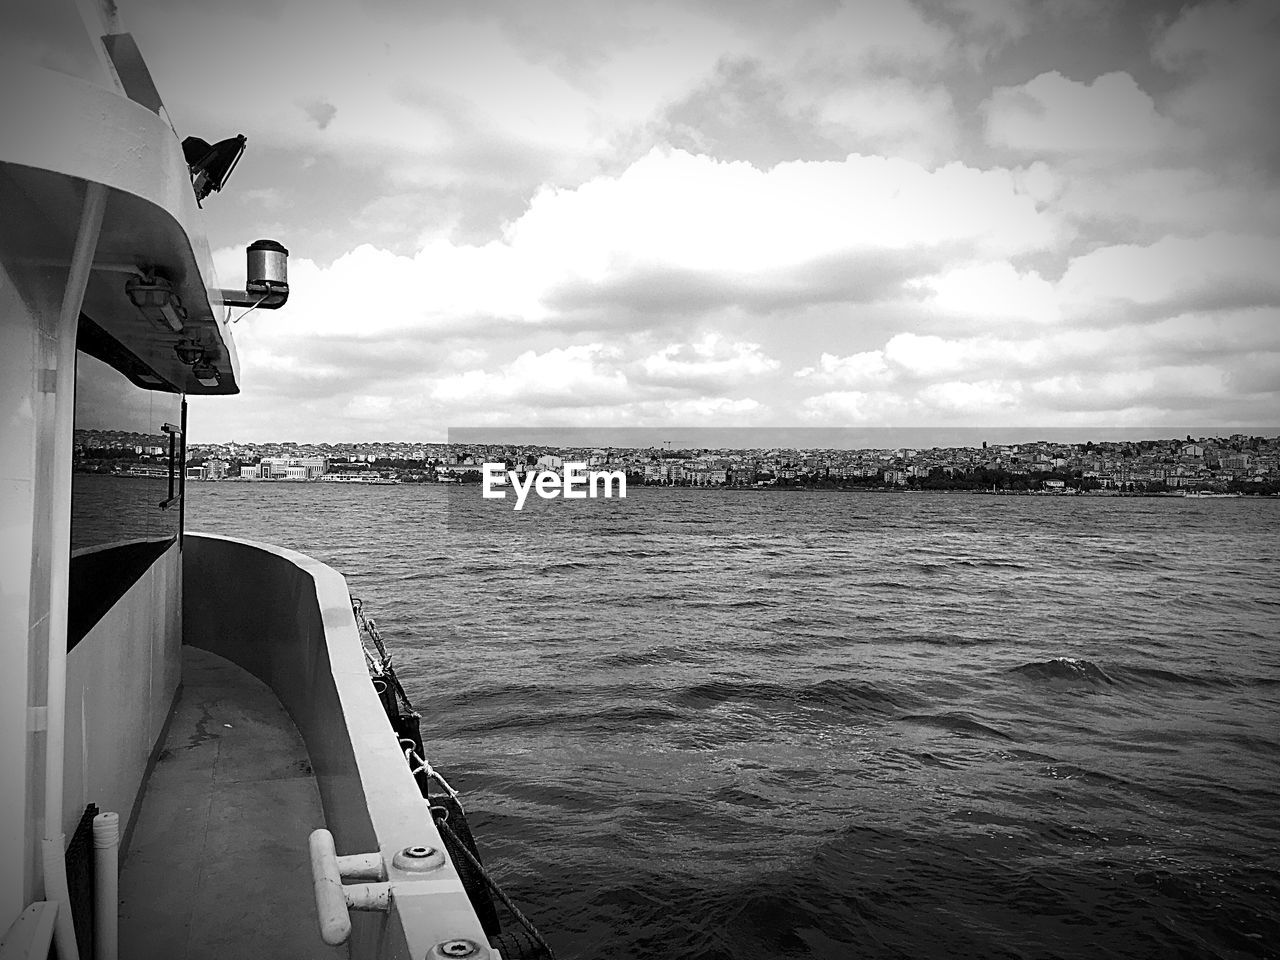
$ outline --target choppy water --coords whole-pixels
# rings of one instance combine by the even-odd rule
[[[518,516],[481,501],[476,488],[189,484],[188,528],[256,538],[302,550],[339,568],[378,620],[423,717],[433,761],[463,793],[486,861],[564,958],[1277,957],[1280,949],[1280,501],[1068,498],[635,490],[627,501],[535,504]]]

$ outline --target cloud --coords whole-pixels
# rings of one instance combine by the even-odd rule
[[[1047,409],[1078,412],[1082,410],[1113,411],[1134,408],[1151,408],[1172,411],[1201,409],[1208,403],[1228,397],[1225,371],[1213,365],[1193,364],[1182,366],[1157,366],[1146,369],[1097,372],[1083,372],[1046,378],[1028,383],[1028,392]]]
[[[315,98],[303,101],[299,105],[303,111],[319,130],[326,130],[337,114],[337,106],[322,98]]]
[[[620,403],[631,398],[625,375],[607,362],[617,357],[617,351],[598,343],[550,349],[541,354],[528,350],[493,372],[480,369],[438,378],[430,388],[429,396],[436,401],[465,409],[508,407],[514,401],[521,405],[567,408],[605,403]]]
[[[851,82],[842,77],[814,76],[801,66],[785,74],[755,58],[721,61],[711,79],[665,111],[659,129],[666,144],[723,160],[743,160],[764,171],[783,162],[803,159],[839,161],[852,153],[898,157],[930,166],[953,155],[959,133],[953,104],[945,86],[892,76],[868,75]]]
[[[324,268],[304,258],[292,264],[293,301],[272,326],[280,341],[332,336],[376,338],[398,330],[437,335],[509,330],[512,324],[556,324],[578,310],[700,313],[735,304],[770,309],[838,301],[867,302],[895,295],[915,270],[936,268],[959,251],[1001,255],[1049,245],[1054,229],[1007,171],[984,172],[954,164],[931,172],[913,163],[855,156],[838,163],[787,163],[763,173],[747,164],[722,162],[677,151],[654,151],[615,177],[599,177],[573,190],[544,190],[501,239],[474,246],[433,238],[410,257],[362,244]],[[218,253],[220,271],[241,271],[242,253],[229,249]]]
[[[1158,113],[1151,97],[1139,88],[1132,76],[1124,72],[1107,73],[1086,84],[1069,79],[1056,71],[1048,71],[1019,86],[996,88],[986,106],[986,133],[990,142],[1019,151],[1094,156],[1110,160],[1119,156],[1158,153],[1183,142],[1187,135],[1172,121]]]
[[[805,64],[810,72],[846,77],[863,73],[869,67],[881,68],[920,65],[936,66],[951,54],[953,33],[944,26],[927,18],[917,6],[905,0],[882,0],[874,4],[847,3],[832,7],[827,17],[805,25],[804,29],[787,39],[784,53],[795,62]]]
[[[1020,272],[1004,259],[963,264],[910,282],[906,286],[922,294],[921,307],[947,325],[954,326],[959,320],[988,329],[998,323],[1009,323],[1021,326],[1047,326],[1055,323],[1060,315],[1057,293],[1053,285],[1033,270]]]
[[[1183,81],[1169,98],[1169,114],[1185,125],[1201,132],[1215,155],[1233,166],[1260,163],[1272,178],[1280,173],[1280,131],[1275,122],[1276,103],[1275,91],[1280,88],[1280,60],[1275,53],[1280,44],[1280,7],[1270,0],[1212,1],[1186,6],[1154,43],[1152,54],[1156,63],[1178,75]]]
[[[252,414],[231,403],[224,421],[275,434],[286,428],[423,436],[452,422],[825,422],[1109,422],[1203,412],[1205,420],[1279,415],[1280,207],[1274,3],[1208,1],[1167,13],[1106,0],[884,0],[875,4],[798,2],[601,5],[508,0],[472,7],[337,6],[316,17],[297,0],[280,0],[263,15],[293,30],[246,30],[247,10],[224,17],[203,6],[138,0],[147,9],[134,23],[180,128],[245,130],[252,146],[236,184],[205,211],[233,248],[215,254],[224,285],[243,283],[243,241],[275,234],[294,250],[291,304],[276,314],[253,313],[235,327]],[[245,69],[223,77],[174,38],[196,37],[244,51]]]
[[[1008,44],[1027,35],[1031,27],[1031,5],[1025,0],[925,0],[923,7],[953,25],[958,35],[957,40],[970,64],[979,65]]]
[[[982,171],[954,163],[932,171],[908,161],[854,155],[840,162],[796,162],[779,164],[765,173],[745,163],[727,163],[678,151],[653,150],[616,177],[596,179],[572,190],[544,190],[507,234],[512,245],[551,247],[585,279],[598,279],[636,265],[671,264],[692,271],[717,271],[740,276],[808,263],[840,251],[927,248],[953,244],[1004,255],[1050,246],[1055,228],[1005,170]]]
[[[1273,236],[1250,236],[1216,233],[1203,237],[1167,237],[1148,245],[1122,244],[1101,247],[1072,260],[1057,287],[1064,311],[1077,320],[1111,326],[1131,318],[1155,319],[1184,313],[1251,307],[1280,306],[1280,284],[1273,266],[1280,261],[1280,239]]]
[[[744,416],[752,419],[766,409],[758,402],[751,398],[700,397],[688,399],[668,401],[664,404],[667,421],[675,424],[692,423],[700,426],[713,425],[742,425]]]
[[[901,77],[873,77],[853,85],[842,86],[816,102],[816,111],[824,134],[849,151],[898,157],[930,165],[955,156],[960,133],[954,105],[945,85],[920,84]]]
[[[710,333],[693,344],[671,344],[644,359],[639,366],[644,379],[651,383],[681,386],[697,386],[707,389],[724,389],[772,372],[780,366],[778,361],[765,355],[758,343],[737,342],[729,343],[716,333]]]
[[[864,351],[844,358],[828,353],[822,354],[817,365],[796,370],[795,376],[802,379],[810,379],[824,383],[860,387],[891,382],[895,375],[886,362],[884,350]]]
[[[802,159],[842,159],[849,151],[825,134],[815,106],[798,97],[788,78],[771,71],[757,58],[720,60],[711,77],[665,110],[658,128],[663,141],[673,147],[723,160],[742,160],[764,170],[784,161]]]
[[[881,426],[900,425],[915,422],[920,410],[920,404],[896,393],[888,391],[833,391],[805,398],[800,406],[799,414],[802,419],[814,423],[842,425],[870,425]]]
[[[1099,225],[1108,224],[1108,234],[1137,243],[1152,242],[1170,234],[1192,236],[1225,230],[1258,233],[1274,230],[1280,219],[1280,193],[1246,173],[1229,174],[1215,162],[1207,169],[1197,166],[1120,166],[1058,174],[1059,185],[1052,200],[1054,210],[1081,229],[1100,234]]]
[[[951,338],[903,332],[892,336],[881,349],[842,357],[824,353],[816,367],[803,368],[795,373],[797,377],[825,384],[864,388],[875,388],[898,384],[908,387],[922,383],[940,386],[942,381],[960,374],[984,373],[995,369],[1011,372],[1036,366],[1045,356],[1041,343],[1001,339],[993,337]]]

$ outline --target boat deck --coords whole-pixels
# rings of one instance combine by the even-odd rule
[[[306,841],[311,830],[325,825],[319,795],[303,741],[289,717],[268,686],[225,659],[189,646],[183,648],[183,685],[163,747],[148,782],[121,871],[120,952],[121,958],[183,960],[236,957],[268,957],[284,960],[348,956],[346,947],[327,947],[319,937]]]

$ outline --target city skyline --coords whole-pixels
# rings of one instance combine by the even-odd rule
[[[831,449],[817,448],[751,448],[595,447],[588,443],[564,446],[470,442],[452,444],[340,446],[196,447],[188,459],[188,475],[194,479],[456,482],[480,478],[490,463],[521,472],[567,470],[570,462],[628,475],[649,484],[701,486],[844,485],[970,489],[1012,485],[1018,489],[1063,492],[1118,489],[1146,493],[1216,490],[1270,494],[1280,493],[1280,437],[1236,436],[1217,438],[1173,438],[1075,443],[1044,441],[960,447]]]
[[[1128,443],[1179,440],[1225,440],[1235,436],[1267,439],[1280,437],[1280,426],[1270,427],[1233,428],[1228,432],[1199,427],[1032,428],[1010,427],[804,428],[771,427],[759,428],[672,427],[603,429],[584,427],[504,428],[499,427],[471,428],[450,431],[444,439],[332,440],[302,441],[285,439],[193,441],[191,447],[280,447],[321,448],[368,447],[391,448],[457,446],[504,446],[637,449],[650,448],[751,450],[762,449],[868,450],[908,448],[941,449],[1044,443],[1079,445],[1090,443]]]

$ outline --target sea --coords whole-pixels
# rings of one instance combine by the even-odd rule
[[[430,759],[460,793],[486,865],[563,960],[586,958],[1199,958],[1280,957],[1280,500],[1076,497],[630,488],[626,500],[535,501],[519,513],[467,486],[188,483],[187,528],[260,540],[300,550],[338,568],[379,626],[422,721]]]

